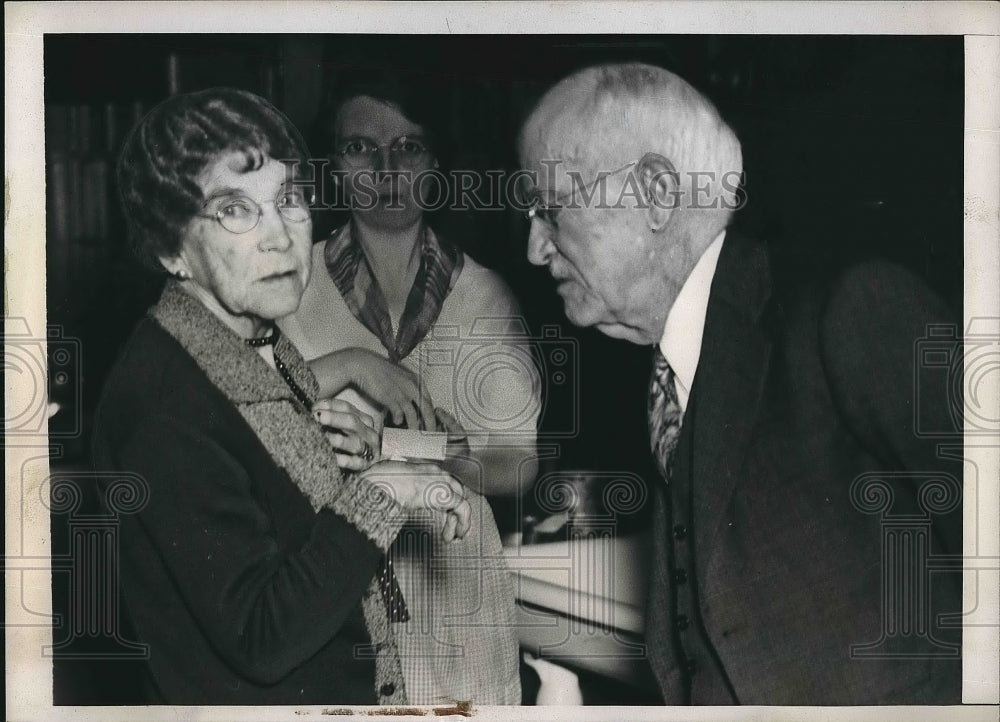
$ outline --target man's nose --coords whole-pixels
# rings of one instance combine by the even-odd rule
[[[536,218],[532,218],[530,225],[527,256],[530,263],[537,265],[547,265],[556,249],[550,229],[546,228],[544,223]]]

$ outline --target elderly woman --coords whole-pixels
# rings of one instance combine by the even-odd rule
[[[466,534],[471,514],[460,483],[434,465],[371,460],[380,444],[371,420],[345,402],[318,402],[319,385],[293,345],[277,331],[274,320],[295,311],[311,274],[310,186],[300,181],[307,152],[298,133],[282,114],[260,97],[233,89],[215,89],[171,98],[152,110],[129,136],[119,162],[119,185],[136,252],[148,263],[171,274],[160,299],[135,329],[106,385],[96,420],[94,451],[98,469],[132,472],[148,486],[148,502],[138,514],[121,519],[120,567],[125,601],[140,638],[148,645],[149,700],[177,704],[403,703],[408,701],[390,621],[408,614],[386,552],[412,510],[442,516],[438,527],[446,541]]]
[[[448,457],[444,463],[467,487],[483,495],[523,495],[536,475],[535,435],[540,405],[540,383],[529,348],[518,303],[502,279],[464,254],[459,246],[430,227],[424,213],[434,189],[441,135],[435,120],[443,105],[426,84],[379,69],[353,72],[327,104],[320,133],[331,150],[334,172],[350,210],[350,221],[313,248],[315,270],[298,310],[280,324],[333,394],[346,387],[350,398],[387,423],[449,431]],[[497,651],[468,640],[483,634],[472,625],[461,626],[486,601],[495,605],[494,625],[512,627],[513,592],[503,588],[486,589],[475,563],[447,560],[460,553],[484,566],[503,567],[497,526],[483,497],[472,496],[477,538],[446,549],[429,542],[395,550],[396,564],[415,618],[396,626],[406,682],[417,703],[453,697],[491,704],[519,702],[515,639]],[[379,405],[373,391],[416,384],[422,395],[417,404]],[[369,370],[365,385],[334,383],[339,371],[359,363]],[[456,656],[448,646],[464,646],[466,653]]]

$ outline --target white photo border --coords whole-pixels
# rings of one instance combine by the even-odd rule
[[[957,35],[965,35],[965,325],[974,317],[988,319],[990,333],[1000,334],[1000,109],[1000,5],[983,2],[505,2],[499,3],[273,2],[5,3],[5,318],[22,318],[31,329],[45,329],[45,201],[42,54],[45,33],[202,33],[206,32],[315,33],[593,33],[597,34],[702,33]],[[323,707],[52,707],[52,658],[43,658],[38,650],[52,643],[51,627],[34,615],[51,614],[51,586],[47,568],[49,519],[36,491],[48,474],[48,441],[42,436],[5,444],[6,514],[5,554],[7,718],[13,720],[74,719],[117,720],[229,719],[282,720],[322,715]],[[627,708],[476,708],[472,714],[481,718],[590,720],[622,717],[638,720],[767,719],[995,719],[998,690],[998,595],[1000,564],[997,523],[1000,512],[1000,439],[973,444],[967,439],[966,456],[978,468],[979,494],[965,496],[966,609],[975,605],[975,622],[963,632],[963,707],[942,708]],[[5,409],[14,408],[31,387],[8,374],[5,378]]]

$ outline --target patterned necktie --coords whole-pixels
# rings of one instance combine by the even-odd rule
[[[682,416],[674,381],[674,373],[658,346],[655,346],[654,367],[650,384],[650,392],[648,404],[648,419],[651,450],[664,479],[669,480],[669,470],[671,458],[680,434]]]

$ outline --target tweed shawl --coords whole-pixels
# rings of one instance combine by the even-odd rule
[[[185,292],[171,279],[150,314],[189,354],[210,380],[237,408],[277,465],[286,471],[317,512],[325,507],[351,522],[382,550],[386,552],[405,522],[409,513],[382,489],[354,474],[342,474],[333,451],[308,409],[303,409],[279,374],[255,351],[196,299]],[[385,704],[404,704],[408,702],[397,648],[384,602],[374,576],[361,601],[365,622],[373,644],[357,650],[357,654],[376,659],[375,693]],[[295,382],[312,398],[318,395],[318,384],[299,352],[284,336],[278,341],[274,352],[282,358]],[[395,685],[395,693],[386,697],[379,692],[388,683]]]

